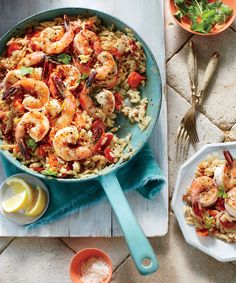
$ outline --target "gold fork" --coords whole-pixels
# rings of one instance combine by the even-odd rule
[[[189,49],[190,49],[188,56],[189,75],[191,84],[192,98],[192,105],[191,107],[184,116],[181,121],[177,133],[177,153],[176,151],[177,156],[185,158],[190,140],[194,144],[199,141],[196,129],[196,111],[211,80],[214,74],[219,61],[219,52],[215,52],[211,57],[206,69],[202,83],[199,91],[196,95],[196,84],[195,86],[196,78],[196,61],[194,53],[193,45],[190,41]],[[192,63],[192,67],[190,69],[190,63]]]

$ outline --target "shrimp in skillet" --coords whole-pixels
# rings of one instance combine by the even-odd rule
[[[30,158],[27,149],[25,142],[25,138],[27,134],[36,142],[37,142],[43,139],[48,132],[50,127],[49,121],[48,120],[46,116],[39,112],[35,111],[33,112],[28,112],[23,115],[20,121],[17,125],[15,131],[15,138],[18,145],[21,153],[25,160]]]
[[[21,94],[23,93],[25,98],[23,99],[22,103],[27,110],[32,111],[36,110],[40,110],[46,105],[49,100],[50,93],[48,88],[46,84],[42,81],[36,80],[30,78],[27,78],[20,80],[13,85],[7,92],[5,92],[2,99],[7,100],[16,94],[20,93]]]
[[[39,45],[40,47],[47,55],[58,54],[62,53],[72,42],[74,38],[74,34],[73,29],[67,16],[64,16],[64,30],[62,29],[56,29],[49,27],[48,27],[41,32],[39,38]]]

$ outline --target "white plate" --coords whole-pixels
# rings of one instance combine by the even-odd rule
[[[197,248],[203,252],[211,256],[220,261],[224,262],[235,261],[236,259],[236,243],[227,243],[221,240],[217,239],[213,237],[202,237],[198,236],[196,232],[194,227],[189,225],[185,222],[184,215],[184,208],[185,204],[182,199],[182,195],[186,193],[186,189],[191,183],[195,172],[198,165],[202,160],[206,159],[208,155],[217,154],[224,159],[223,150],[229,150],[234,158],[236,158],[236,141],[231,143],[210,144],[205,146],[200,150],[191,158],[180,167],[177,178],[174,194],[172,200],[172,207],[177,219],[185,239],[189,244]]]

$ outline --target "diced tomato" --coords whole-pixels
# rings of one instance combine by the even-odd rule
[[[43,167],[34,167],[33,170],[37,172],[42,172],[43,171]]]
[[[25,110],[23,103],[22,105],[22,100],[23,99],[19,98],[16,97],[13,102],[13,106],[15,110],[16,109],[18,112],[23,113]]]
[[[106,158],[110,163],[114,163],[114,157],[111,152],[111,148],[110,147],[106,147],[104,151],[104,154]]]
[[[201,207],[200,208],[199,203],[194,203],[192,206],[193,211],[195,215],[201,218],[203,217],[203,211]]]
[[[123,104],[124,97],[123,96],[123,95],[118,92],[116,92],[115,94],[114,92],[115,102],[115,109],[119,111],[120,111]]]
[[[218,210],[208,210],[209,215],[215,218],[216,216],[219,212]]]
[[[128,77],[128,81],[129,85],[133,88],[135,88],[139,87],[139,86],[143,79],[144,81],[145,77],[140,75],[138,72],[133,71],[133,72],[130,73]]]
[[[116,57],[118,57],[118,58],[122,56],[122,55],[118,50],[116,47],[113,47],[111,50],[111,54]]]
[[[236,228],[236,222],[232,222],[226,221],[224,222],[220,220],[221,225],[225,228],[228,229]]]
[[[49,163],[52,169],[52,170],[56,168],[58,163],[58,161],[55,154],[51,153],[49,155]]]
[[[94,150],[95,152],[99,152],[108,146],[111,142],[111,139],[112,141],[114,135],[111,133],[108,133],[104,134],[96,144]]]
[[[41,144],[37,149],[37,153],[39,156],[46,157],[48,156],[48,152],[49,152],[51,146],[46,144]]]
[[[216,209],[220,211],[225,211],[224,200],[223,198],[219,198],[216,203],[215,206]]]
[[[20,49],[20,45],[18,43],[14,42],[8,46],[7,51],[7,56],[10,57],[13,52]]]
[[[203,229],[205,228],[201,229],[196,229],[197,234],[200,236],[208,236],[209,234],[209,233],[208,229]]]
[[[98,140],[104,133],[106,129],[106,127],[102,120],[98,119],[96,120],[92,123],[92,125],[91,129],[94,136],[95,140]]]

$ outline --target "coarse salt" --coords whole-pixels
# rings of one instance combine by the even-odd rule
[[[108,264],[101,258],[97,258],[91,257],[93,258],[90,258],[81,265],[80,269],[81,277],[81,281],[84,283],[101,283],[106,279],[108,278],[110,272],[110,268]]]

